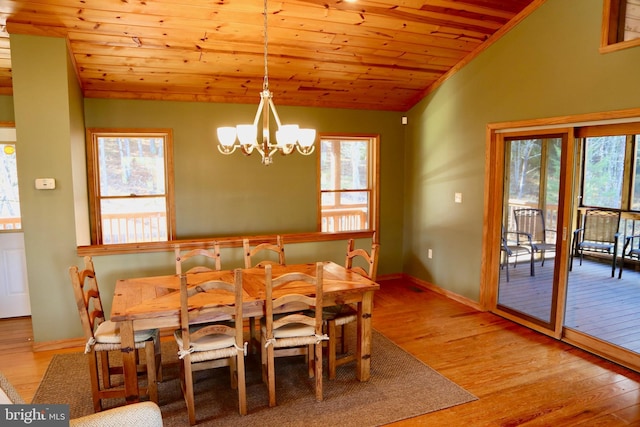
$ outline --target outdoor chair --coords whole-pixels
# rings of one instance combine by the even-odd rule
[[[519,255],[526,255],[530,260],[530,275],[534,275],[534,255],[530,248],[530,244],[527,245],[519,244],[518,241],[528,241],[528,236],[524,233],[512,231],[503,231],[501,238],[501,268],[506,268],[506,279],[508,283],[510,279],[509,264],[510,258],[515,258],[513,265],[515,269]]]
[[[533,258],[536,253],[540,253],[541,257],[541,266],[544,266],[546,252],[555,252],[556,248],[556,230],[546,229],[544,213],[541,209],[531,208],[525,208],[523,209],[514,209],[514,215],[517,234],[516,244],[527,246],[530,250],[532,254],[531,275],[535,277],[535,268]]]
[[[616,210],[596,209],[587,209],[583,217],[583,223],[582,227],[575,230],[573,238],[573,252],[571,257],[570,270],[572,272],[573,258],[578,255],[580,256],[580,265],[582,265],[584,251],[612,255],[611,269],[611,277],[615,276],[617,257],[619,235],[620,211]]]
[[[640,235],[635,235],[631,236],[626,236],[624,246],[623,248],[621,262],[619,270],[619,280],[622,276],[622,271],[624,267],[625,258],[640,260]]]

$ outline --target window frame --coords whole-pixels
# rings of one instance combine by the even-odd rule
[[[164,139],[164,156],[165,190],[164,194],[166,207],[167,243],[176,239],[176,228],[174,195],[174,179],[173,138],[172,129],[154,128],[150,129],[146,128],[135,129],[123,128],[86,128],[87,169],[91,236],[91,245],[120,246],[125,246],[145,244],[151,242],[111,243],[105,244],[103,240],[101,214],[100,182],[97,143],[99,137],[129,137],[133,138],[148,137],[160,137]]]
[[[604,0],[603,12],[602,29],[600,48],[600,53],[606,53],[620,50],[631,47],[640,46],[640,38],[623,41],[623,30],[625,23],[624,11],[628,0]]]
[[[635,185],[640,185],[634,182],[634,166],[633,162],[634,158],[633,153],[636,148],[634,142],[636,135],[640,135],[640,123],[630,123],[611,125],[598,125],[581,127],[576,129],[576,137],[580,142],[579,146],[580,154],[580,163],[578,171],[580,175],[579,201],[578,208],[607,207],[587,205],[584,203],[585,155],[585,150],[586,138],[590,137],[611,136],[624,136],[626,140],[625,143],[625,152],[623,169],[621,203],[620,208],[615,208],[623,212],[639,213],[640,211],[631,209],[632,191]]]
[[[322,194],[323,194],[321,178],[322,176],[322,164],[321,145],[323,140],[352,140],[356,141],[369,140],[369,156],[367,166],[367,171],[369,182],[369,186],[368,190],[370,193],[368,227],[367,229],[343,231],[348,233],[373,232],[376,237],[379,226],[380,172],[379,158],[380,142],[380,134],[344,133],[320,133],[318,140],[317,173],[317,231],[326,234],[335,234],[344,233],[341,231],[322,231]]]

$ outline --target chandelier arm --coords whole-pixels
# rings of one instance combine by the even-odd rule
[[[264,107],[264,98],[261,93],[261,99],[257,109],[253,124],[253,126],[257,128],[260,117]]]
[[[273,113],[275,121],[276,121],[278,128],[278,129],[282,126],[281,123],[280,119],[275,106],[272,99],[271,94],[269,95],[268,102],[270,107]]]
[[[296,148],[299,153],[306,156],[312,154],[315,150],[315,145],[311,145],[310,148],[304,148],[302,147],[298,144],[296,144]]]
[[[224,147],[220,144],[218,144],[218,149],[222,154],[229,155],[235,152],[238,147],[239,146],[235,144],[233,145],[228,147]]]

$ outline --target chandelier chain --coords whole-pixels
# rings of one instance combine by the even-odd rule
[[[267,10],[267,0],[264,0],[264,75],[263,90],[268,90],[268,37],[267,20],[268,22],[267,15],[268,11]]]

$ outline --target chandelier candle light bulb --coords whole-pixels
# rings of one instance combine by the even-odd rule
[[[279,152],[284,155],[291,154],[295,150],[304,155],[313,154],[316,135],[315,129],[306,128],[302,129],[296,124],[282,125],[273,102],[271,93],[268,86],[268,75],[267,58],[268,54],[267,29],[267,0],[264,0],[264,65],[265,73],[263,83],[263,91],[259,94],[261,98],[253,124],[243,124],[232,127],[221,127],[217,128],[218,144],[218,150],[223,154],[230,155],[239,147],[245,155],[249,155],[255,150],[261,154],[263,164],[268,165],[272,163],[274,153]],[[270,111],[272,112],[277,126],[275,134],[275,143],[270,142]],[[258,143],[258,123],[262,113],[262,142]]]

